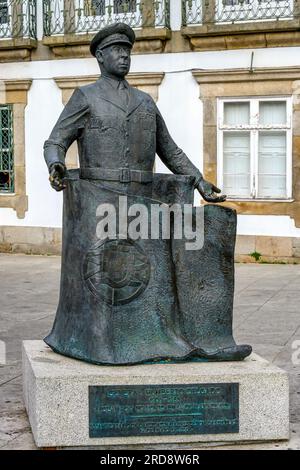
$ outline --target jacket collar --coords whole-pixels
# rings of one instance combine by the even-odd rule
[[[98,96],[100,95],[102,99],[109,102],[121,110],[128,115],[132,114],[141,104],[143,100],[138,91],[133,87],[129,86],[128,82],[126,82],[128,86],[129,100],[128,109],[125,108],[119,100],[116,93],[116,88],[109,83],[107,79],[103,79],[99,78],[97,82],[99,87],[99,91]]]
[[[110,85],[114,90],[118,90],[120,83],[124,83],[125,87],[128,88],[129,88],[129,86],[128,82],[124,79],[119,80],[119,79],[107,77],[106,76],[102,76],[101,79],[103,81]]]

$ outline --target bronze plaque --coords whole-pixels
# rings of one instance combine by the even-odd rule
[[[154,435],[178,435],[239,433],[239,383],[211,383],[209,384],[169,385],[98,386],[89,386],[89,430],[91,438]]]

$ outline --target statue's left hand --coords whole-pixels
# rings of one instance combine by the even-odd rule
[[[213,203],[217,203],[224,202],[226,199],[226,195],[220,195],[221,191],[219,188],[204,179],[203,179],[198,183],[197,188],[199,192],[205,201]]]

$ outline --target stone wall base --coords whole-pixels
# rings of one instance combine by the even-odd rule
[[[300,238],[290,237],[263,236],[253,235],[238,235],[237,238],[235,256],[237,262],[283,263],[300,263]]]
[[[62,231],[60,228],[42,227],[11,226],[10,226],[0,226],[0,252],[9,253],[16,253],[50,255],[61,255],[61,243],[62,239],[61,235]]]
[[[285,263],[300,263],[300,238],[290,237],[260,236],[246,235],[238,235],[236,246],[236,262]],[[0,252],[9,253],[18,253],[44,255],[61,255],[61,248],[62,232],[60,228],[38,227],[6,226],[0,227]]]

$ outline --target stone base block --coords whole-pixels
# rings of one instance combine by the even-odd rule
[[[238,442],[284,440],[289,438],[289,391],[287,373],[254,354],[242,362],[199,362],[155,364],[116,367],[91,365],[56,354],[41,341],[24,341],[23,346],[23,372],[24,400],[37,447],[94,446],[104,446],[150,444],[221,442]]]

